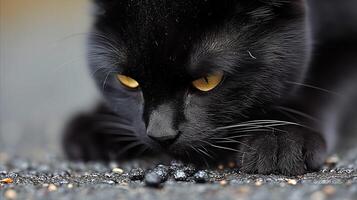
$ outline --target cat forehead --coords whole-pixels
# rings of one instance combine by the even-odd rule
[[[124,70],[130,71],[135,74],[139,73],[142,74],[142,71],[153,71],[156,73],[166,73],[166,75],[171,75],[172,71],[187,74],[193,77],[200,77],[216,71],[231,71],[230,67],[234,67],[236,61],[239,56],[236,52],[238,44],[237,41],[237,34],[222,27],[219,31],[207,32],[201,34],[192,39],[190,35],[177,40],[164,41],[161,39],[151,38],[145,48],[140,48],[140,44],[135,44],[130,47],[126,47],[127,55],[127,65],[123,65]],[[181,33],[171,33],[174,39],[176,35]],[[166,71],[171,68],[173,70]]]
[[[231,12],[220,8],[231,7],[230,10],[235,10],[236,2],[249,2],[247,1],[229,1],[225,2],[196,0],[188,1],[112,1],[108,0],[108,2],[114,2],[108,14],[99,19],[99,28],[105,29],[109,27],[109,31],[113,32],[117,34],[125,47],[127,55],[126,59],[130,68],[143,67],[154,67],[148,65],[153,65],[160,68],[163,66],[178,69],[183,68],[191,74],[203,74],[209,72],[215,68],[228,68],[236,65],[237,55],[237,46],[239,42],[235,36],[239,35],[236,27],[230,29],[219,25],[226,24],[227,14]],[[235,18],[240,18],[238,15],[246,13],[244,12],[235,13]],[[252,15],[257,15],[254,11]]]
[[[160,24],[152,23],[135,27],[127,27],[124,29],[119,29],[120,33],[117,39],[121,40],[120,44],[122,45],[121,49],[125,49],[127,54],[125,59],[128,63],[127,68],[134,68],[128,70],[137,71],[141,71],[145,67],[150,69],[157,68],[172,68],[183,71],[193,76],[200,76],[220,69],[220,67],[230,67],[226,64],[235,56],[234,47],[235,41],[237,34],[235,28],[231,28],[222,24],[218,25],[214,25],[208,28],[204,25],[194,26],[180,24],[181,23],[166,23]],[[119,30],[115,28],[114,32]],[[134,69],[139,68],[138,70]]]

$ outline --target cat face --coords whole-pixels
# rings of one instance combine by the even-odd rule
[[[214,147],[221,138],[241,134],[228,131],[220,127],[238,124],[269,112],[270,107],[286,99],[294,88],[289,82],[298,82],[302,79],[308,58],[308,42],[305,26],[304,4],[302,0],[292,0],[288,1],[276,0],[265,1],[261,0],[219,1],[212,0],[132,1],[97,0],[97,9],[93,31],[89,40],[88,56],[91,71],[99,87],[111,107],[122,120],[126,122],[126,131],[136,135],[139,140],[156,149],[183,157],[204,151],[219,151]],[[236,144],[223,144],[231,148]]]

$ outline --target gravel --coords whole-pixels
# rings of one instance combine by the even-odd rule
[[[146,186],[153,187],[159,187],[162,182],[163,182],[161,176],[154,172],[148,172],[150,173],[146,174],[145,178],[145,182]]]
[[[130,170],[129,177],[132,181],[140,180],[144,180],[143,179],[145,175],[145,174],[144,170],[140,168],[138,168]]]
[[[177,170],[173,173],[174,175],[174,179],[177,181],[187,181],[187,176],[185,172],[183,170],[179,169]]]
[[[198,183],[203,183],[207,182],[207,181],[209,178],[208,174],[204,171],[199,171],[195,174],[194,175],[194,180]]]
[[[0,199],[94,199],[146,199],[150,200],[157,199],[265,199],[292,199],[296,200],[305,199],[317,200],[338,199],[357,199],[357,148],[340,158],[336,156],[329,159],[324,168],[317,172],[294,177],[289,177],[277,175],[252,175],[242,173],[236,168],[218,166],[214,169],[197,169],[191,165],[185,165],[178,161],[163,163],[159,161],[144,162],[135,160],[121,163],[112,163],[107,165],[100,163],[93,163],[69,162],[61,158],[53,158],[40,162],[36,162],[18,157],[0,156]]]

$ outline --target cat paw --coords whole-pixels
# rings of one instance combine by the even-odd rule
[[[97,124],[101,121],[106,120],[101,116],[109,116],[113,115],[113,114],[104,103],[99,103],[92,111],[81,113],[75,116],[66,124],[66,128],[63,135],[62,140],[62,144],[64,152],[68,159],[72,160],[89,161],[106,161],[110,160],[110,156],[111,148],[108,142],[111,138],[107,138],[102,134],[102,130],[98,128]]]
[[[323,163],[326,155],[326,147],[324,138],[320,134],[305,129],[301,130],[297,128],[285,128],[285,130],[271,133],[260,133],[259,135],[255,135],[251,137],[244,142],[247,145],[242,145],[241,148],[242,153],[239,156],[239,160],[241,164],[241,171],[247,173],[270,174],[281,174],[290,176],[299,175],[319,169]]]
[[[105,161],[109,159],[109,158],[105,151],[105,148],[102,148],[101,142],[100,138],[96,137],[97,133],[94,130],[93,125],[95,122],[92,115],[88,113],[89,114],[82,114],[77,116],[73,119],[70,122],[67,126],[62,142],[63,148],[68,159],[76,161]]]

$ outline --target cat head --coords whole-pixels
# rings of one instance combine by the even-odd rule
[[[100,89],[111,107],[121,119],[127,119],[126,131],[136,135],[139,140],[155,149],[184,157],[203,151],[218,152],[217,141],[233,134],[238,135],[242,133],[221,128],[244,122],[269,112],[270,107],[286,99],[295,87],[289,82],[298,82],[303,78],[309,53],[309,45],[306,27],[304,2],[300,0],[186,0],[158,1],[124,0],[120,1],[110,0],[96,0],[97,10],[88,48],[88,55],[90,68]]]

